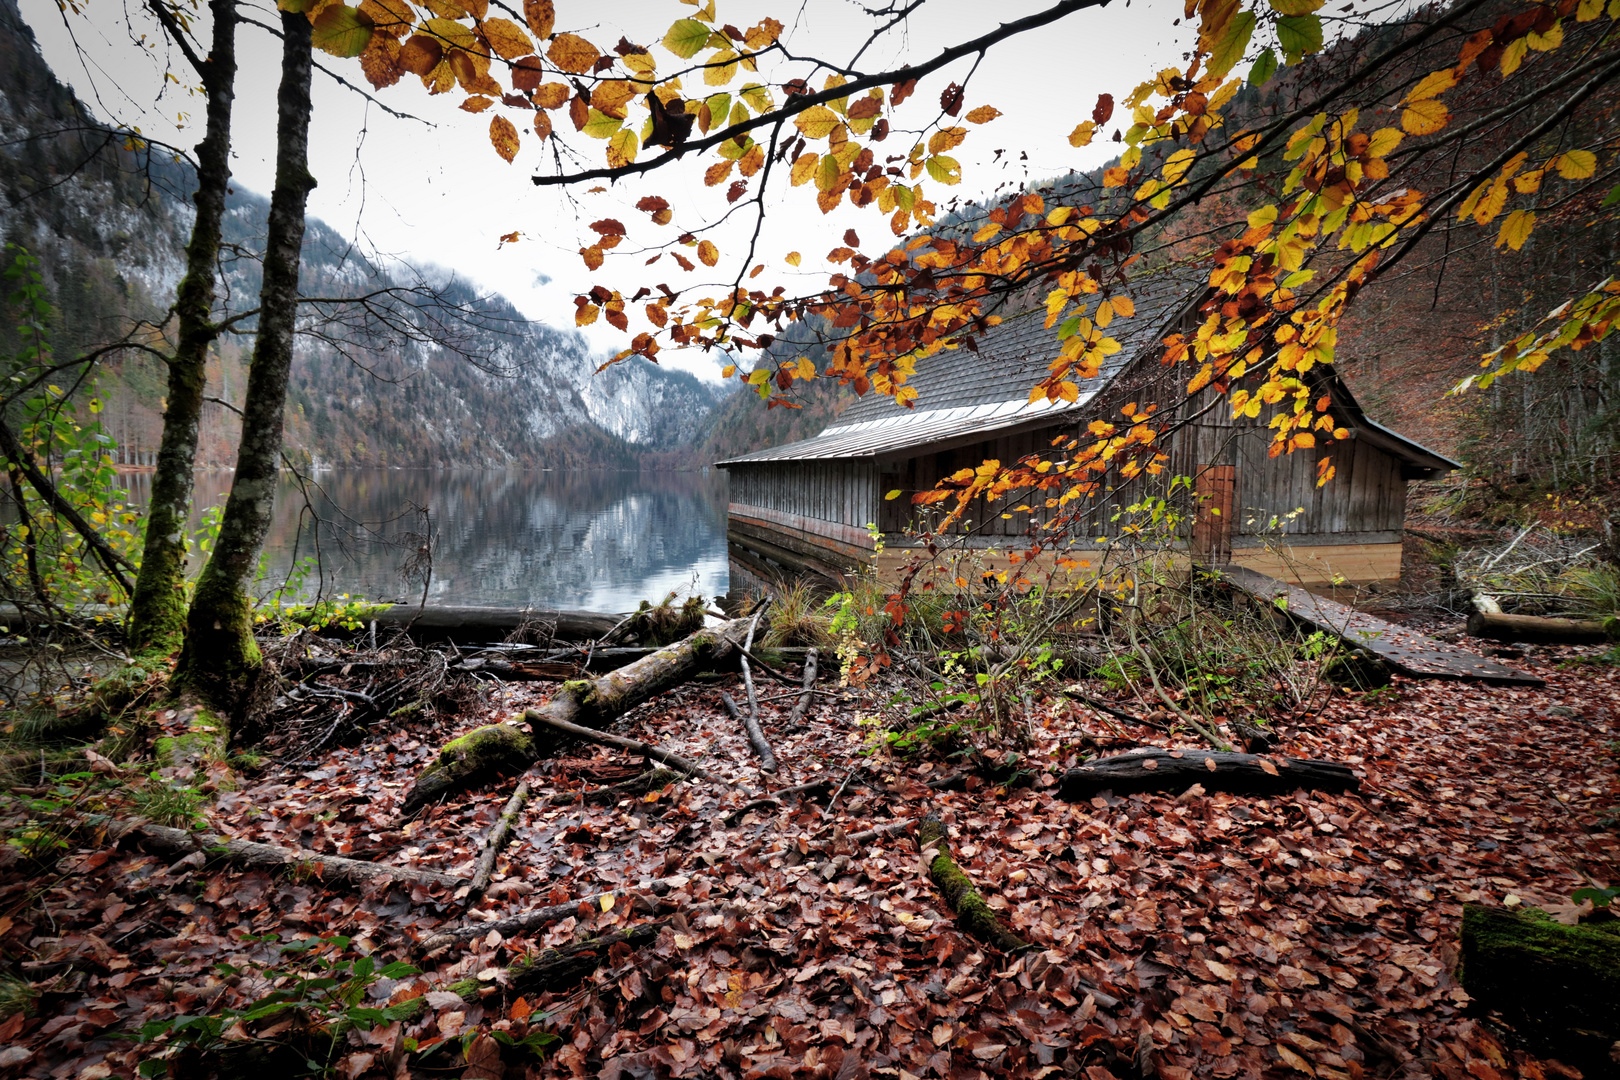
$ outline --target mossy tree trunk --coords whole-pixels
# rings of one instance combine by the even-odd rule
[[[251,603],[247,589],[271,522],[282,444],[285,397],[293,351],[307,196],[316,183],[308,169],[308,132],[311,110],[311,23],[306,15],[282,12],[283,61],[278,98],[277,167],[270,208],[259,313],[259,329],[250,368],[236,469],[215,547],[199,579],[187,620],[186,638],[176,679],[180,688],[196,692],[227,714],[236,714],[256,678],[262,659],[253,635]]]
[[[130,642],[137,653],[174,653],[182,643],[185,625],[185,529],[190,511],[208,352],[221,331],[213,318],[222,221],[230,177],[231,123],[236,72],[235,39],[239,18],[235,0],[211,0],[212,43],[206,59],[191,54],[185,35],[162,2],[151,6],[197,70],[206,96],[205,136],[196,148],[198,187],[192,198],[197,212],[186,252],[186,272],[179,285],[173,312],[177,322],[177,345],[169,363],[163,431],[152,488],[142,560],[131,599]]]

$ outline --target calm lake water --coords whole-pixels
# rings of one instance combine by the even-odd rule
[[[285,476],[278,494],[275,522],[266,547],[261,593],[282,583],[296,564],[319,551],[320,569],[306,571],[299,590],[307,596],[320,584],[327,592],[416,601],[421,596],[422,577],[401,577],[426,528],[421,507],[431,519],[433,572],[428,591],[428,603],[628,611],[643,599],[657,601],[672,590],[715,597],[728,591],[725,473],[681,473],[377,470],[330,471],[316,476],[309,507],[294,478]],[[232,479],[229,471],[207,471],[197,474],[195,525],[208,507],[223,507]],[[126,474],[135,503],[144,503],[150,492],[150,474]]]

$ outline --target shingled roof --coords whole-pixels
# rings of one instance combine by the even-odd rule
[[[1056,331],[1046,327],[1043,309],[1015,315],[979,338],[977,351],[961,348],[943,351],[921,362],[909,382],[918,392],[914,408],[907,409],[883,394],[868,393],[842,414],[835,423],[815,437],[717,462],[720,467],[757,462],[876,458],[901,450],[920,452],[935,444],[957,441],[965,436],[988,437],[1028,425],[1046,426],[1058,416],[1081,410],[1147,349],[1157,349],[1172,322],[1195,303],[1203,289],[1184,277],[1167,273],[1139,278],[1126,289],[1136,306],[1133,317],[1116,320],[1107,330],[1123,347],[1106,361],[1097,377],[1082,382],[1077,402],[1029,402],[1029,389],[1048,375],[1050,362],[1057,349]]]

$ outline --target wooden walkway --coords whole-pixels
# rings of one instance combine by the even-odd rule
[[[1285,599],[1288,613],[1307,625],[1335,635],[1386,660],[1397,672],[1413,677],[1475,680],[1498,685],[1544,686],[1540,678],[1433,639],[1246,568],[1228,565],[1219,568],[1224,579],[1243,591],[1266,600]]]

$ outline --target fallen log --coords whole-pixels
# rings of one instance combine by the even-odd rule
[[[530,958],[515,963],[507,969],[507,981],[511,993],[530,995],[546,992],[560,992],[570,990],[608,960],[613,946],[623,943],[633,950],[652,943],[669,920],[659,920],[555,948],[548,948]]]
[[[1068,771],[1061,779],[1057,794],[1066,801],[1083,801],[1111,789],[1116,795],[1155,791],[1177,791],[1200,783],[1205,790],[1259,795],[1284,794],[1300,788],[1337,792],[1359,790],[1359,780],[1349,766],[1329,761],[1192,749],[1168,750],[1154,748],[1092,761]]]
[[[680,755],[638,740],[598,731],[577,725],[540,710],[526,710],[522,717],[533,726],[542,725],[577,738],[626,750],[641,755],[645,758],[662,762],[682,774],[708,780],[710,774],[695,763]]]
[[[394,866],[322,854],[313,851],[286,849],[267,844],[223,836],[206,830],[195,832],[148,823],[129,822],[96,815],[87,815],[83,820],[93,827],[105,828],[109,837],[118,840],[136,836],[148,847],[165,853],[188,857],[201,854],[203,863],[221,861],[241,866],[292,871],[308,875],[328,884],[336,883],[364,886],[386,877],[399,881],[441,887],[453,891],[467,884],[464,879],[433,871]]]
[[[1543,617],[1476,610],[1470,613],[1467,624],[1467,632],[1470,636],[1506,642],[1544,644],[1600,644],[1612,639],[1603,621]]]
[[[721,704],[734,721],[738,722],[745,730],[751,746],[761,760],[760,768],[763,773],[774,773],[777,769],[777,763],[773,752],[760,727],[756,714],[742,712],[737,704],[729,695],[722,692],[720,696]]]
[[[938,818],[931,814],[922,820],[917,831],[917,842],[926,862],[929,877],[940,891],[962,930],[971,936],[1007,953],[1017,954],[1036,948],[1012,933],[995,915],[967,875],[953,859],[945,827]]]
[[[476,866],[468,897],[477,898],[488,887],[499,852],[520,815],[531,791],[527,782],[521,782],[492,828]]]
[[[488,725],[450,742],[418,778],[401,807],[407,815],[458,790],[504,773],[521,772],[538,759],[548,756],[560,745],[564,733],[534,719],[539,715],[598,730],[637,705],[681,683],[699,671],[711,669],[733,658],[746,628],[746,620],[734,620],[714,629],[701,630],[679,643],[646,656],[626,666],[595,679],[579,679],[565,682],[545,705],[524,714],[531,726],[532,736],[506,724]]]
[[[1611,1075],[1615,1066],[1609,1050],[1620,1038],[1620,922],[1566,926],[1539,912],[1517,912],[1471,904],[1464,907],[1461,937],[1461,982],[1476,1004],[1501,1014],[1534,1051],[1578,1067],[1590,1076]]]
[[[812,646],[806,653],[803,671],[803,689],[789,715],[786,726],[788,731],[795,731],[803,724],[814,695],[814,687],[818,673],[818,650]]]

